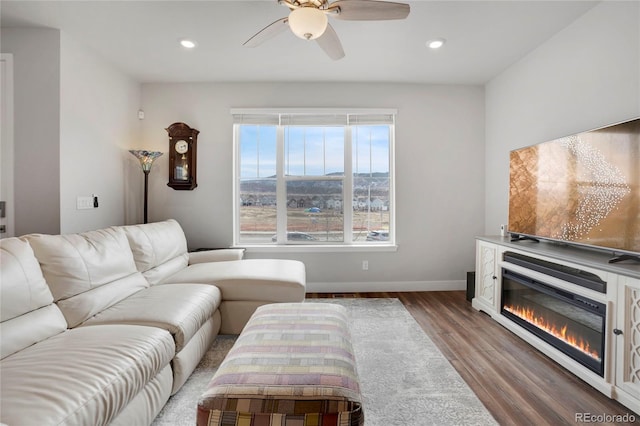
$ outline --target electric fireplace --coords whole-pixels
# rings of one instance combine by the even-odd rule
[[[604,356],[606,305],[515,272],[502,268],[502,285],[501,314],[599,375],[604,377]]]

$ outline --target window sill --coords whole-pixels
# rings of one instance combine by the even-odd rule
[[[293,244],[289,245],[235,245],[231,248],[242,248],[251,253],[269,252],[270,253],[325,253],[348,252],[396,252],[398,248],[396,244],[354,245],[314,245]]]

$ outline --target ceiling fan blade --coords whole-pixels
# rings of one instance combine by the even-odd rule
[[[285,17],[274,22],[264,28],[254,35],[243,44],[243,46],[248,47],[255,47],[283,32],[288,29],[288,17]]]
[[[318,44],[330,58],[334,60],[338,60],[344,57],[345,53],[336,32],[330,24],[328,24],[326,30],[319,38],[315,39]]]
[[[409,15],[410,9],[409,4],[392,2],[372,0],[339,0],[329,5],[328,11],[335,12],[329,15],[337,19],[348,20],[387,20],[404,19]]]

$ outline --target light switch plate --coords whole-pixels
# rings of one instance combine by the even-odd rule
[[[78,210],[87,209],[93,209],[94,207],[94,200],[93,196],[78,196],[77,199],[77,208]]]

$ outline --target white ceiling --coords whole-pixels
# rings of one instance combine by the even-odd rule
[[[444,84],[484,84],[568,25],[599,2],[591,1],[409,1],[412,10],[407,20],[366,22],[330,20],[342,42],[347,57],[337,61],[330,60],[314,41],[300,40],[288,31],[256,48],[246,48],[241,45],[255,33],[272,22],[287,15],[288,9],[273,0],[248,1],[16,1],[2,0],[1,26],[41,26],[59,29],[96,52],[117,67],[141,82],[288,81],[401,82]],[[435,52],[425,47],[425,41],[438,37],[448,39],[445,47]],[[199,45],[189,52],[177,44],[183,37],[193,38]]]

